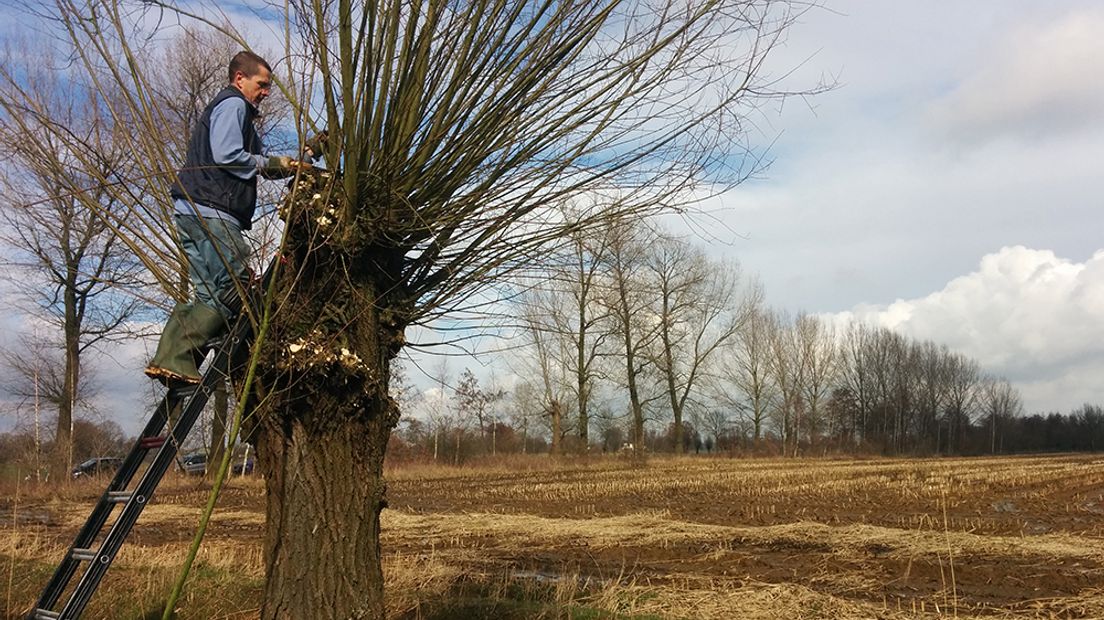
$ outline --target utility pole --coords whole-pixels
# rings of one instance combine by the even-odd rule
[[[40,360],[37,356],[35,359],[34,378],[34,448],[35,452],[34,456],[35,476],[36,482],[41,482],[41,465],[40,461],[41,447],[40,424],[40,404],[39,381],[39,366]],[[38,327],[36,323],[35,328],[35,342],[38,342]]]

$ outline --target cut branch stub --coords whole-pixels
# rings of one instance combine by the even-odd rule
[[[377,268],[382,247],[350,247],[343,242],[371,237],[363,234],[347,234],[344,230],[357,225],[342,219],[346,210],[339,181],[333,173],[314,171],[298,176],[281,211],[287,226],[287,237],[274,292],[278,305],[271,324],[270,336],[262,345],[260,376],[266,401],[275,407],[269,413],[288,418],[310,417],[315,410],[327,410],[329,416],[362,416],[375,411],[390,417],[398,416],[388,397],[387,382],[390,361],[402,346],[406,324],[401,295],[396,295],[386,270]]]

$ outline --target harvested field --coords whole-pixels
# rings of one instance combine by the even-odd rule
[[[558,463],[536,458],[511,469],[409,467],[389,472],[390,509],[383,514],[390,614],[396,618],[930,618],[1104,618],[1104,458],[1089,456],[928,460],[785,460],[655,459],[639,470],[620,460]],[[93,603],[87,618],[145,618],[164,597],[193,532],[207,491],[204,484],[181,478],[168,484],[146,511]],[[256,616],[263,570],[260,551],[264,500],[259,480],[235,480],[221,501],[180,618],[244,618]],[[31,605],[99,491],[92,484],[57,490],[24,490],[18,505],[10,493],[0,507],[0,573],[7,584],[3,598],[9,618]]]

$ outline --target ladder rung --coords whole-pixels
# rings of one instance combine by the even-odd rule
[[[205,355],[215,354],[206,367],[202,383],[171,386],[147,424],[116,477],[89,516],[65,558],[58,566],[28,618],[32,620],[56,620],[79,617],[85,608],[136,522],[146,503],[151,500],[181,442],[188,436],[226,368],[239,357],[252,340],[251,324],[243,317],[239,317],[231,328],[229,336]],[[114,504],[124,505],[101,543],[95,542],[114,510]],[[159,450],[134,487],[130,485],[150,450]],[[75,586],[70,583],[77,574],[79,561],[89,562]],[[79,544],[96,545],[96,549],[75,547]],[[179,407],[180,413],[175,417],[168,415]],[[265,277],[266,283],[272,272],[270,268]],[[50,611],[55,607],[60,608],[60,612]]]
[[[92,549],[84,548],[74,548],[71,552],[71,557],[74,559],[84,561],[93,561],[98,557],[98,552]]]

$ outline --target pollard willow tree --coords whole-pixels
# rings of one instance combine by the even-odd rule
[[[387,389],[393,360],[406,345],[408,327],[478,317],[518,272],[535,267],[573,232],[685,208],[744,179],[763,162],[751,141],[749,116],[768,100],[788,95],[763,66],[805,4],[767,0],[388,1],[317,0],[288,2],[259,13],[282,32],[287,58],[276,66],[280,86],[307,124],[328,127],[327,171],[299,175],[284,205],[285,233],[256,346],[254,435],[267,487],[266,577],[262,618],[383,617],[379,530],[385,492],[381,470],[389,435],[400,414]],[[166,3],[58,0],[60,21],[99,87],[116,93],[135,129],[134,149],[150,169],[149,177],[172,173],[173,162],[156,162],[157,104],[144,92],[131,42],[149,40],[170,14],[219,27],[248,47],[218,8],[186,10]],[[129,235],[134,251],[167,258],[164,242]],[[140,230],[168,231],[164,222],[149,221]],[[157,259],[146,262],[157,275],[166,270]],[[134,222],[119,220],[118,226],[137,232]]]

